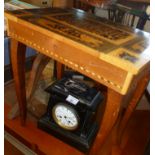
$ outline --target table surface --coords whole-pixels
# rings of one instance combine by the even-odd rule
[[[113,63],[117,66],[125,68],[129,71],[138,71],[144,65],[149,61],[146,50],[149,44],[149,34],[138,30],[134,30],[121,25],[117,25],[103,18],[100,18],[84,12],[80,10],[56,9],[47,8],[43,9],[35,9],[23,10],[13,11],[7,12],[16,17],[40,27],[56,33],[68,39],[70,39],[76,42],[94,50],[100,54],[100,57],[113,64]]]
[[[142,72],[144,68],[149,68],[149,33],[111,22],[106,19],[98,17],[94,15],[86,13],[81,10],[71,9],[49,8],[45,8],[43,9],[29,9],[10,11],[5,11],[5,16],[11,21],[15,22],[17,26],[13,27],[14,24],[10,24],[9,32],[11,37],[21,40],[22,38],[26,39],[22,42],[32,43],[36,39],[35,43],[33,44],[32,48],[38,47],[39,51],[40,50],[47,48],[51,51],[52,50],[54,51],[59,50],[60,58],[58,61],[64,56],[64,63],[68,61],[71,65],[71,67],[75,64],[75,69],[79,64],[79,70],[81,69],[83,71],[82,73],[96,80],[105,85],[113,88],[124,95],[127,91],[133,76]],[[65,59],[66,54],[68,51],[72,62],[68,60],[68,58]],[[47,42],[45,36],[55,39]],[[76,57],[77,53],[77,59],[76,65],[73,61],[73,57]],[[18,26],[22,25],[24,30],[19,30]],[[87,70],[91,70],[91,74],[86,74],[90,71]],[[69,46],[75,47],[70,49],[69,50]],[[60,41],[58,46],[56,41]],[[59,56],[56,53],[54,57]],[[25,36],[20,38],[21,35],[25,35]],[[44,40],[45,44],[41,44]],[[83,53],[79,53],[81,49]],[[47,55],[51,57],[51,53]],[[89,58],[89,55],[94,56]],[[29,31],[25,29],[30,28]],[[35,30],[35,32],[30,33]],[[38,45],[36,46],[37,41]],[[111,68],[111,71],[108,69]],[[86,67],[90,67],[89,69]],[[44,53],[47,54],[48,52]]]

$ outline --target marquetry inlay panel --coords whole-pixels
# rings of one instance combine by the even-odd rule
[[[71,9],[62,9],[47,8],[43,9],[38,9],[18,10],[9,12],[5,12],[8,19],[8,25],[9,35],[14,38],[35,49],[53,58],[74,69],[111,88],[123,94],[127,92],[134,76],[143,70],[149,63],[149,58],[146,51],[149,45],[149,34],[138,30],[126,29],[128,28],[109,22],[108,20],[104,19],[88,14],[87,14],[82,11]],[[20,30],[20,24],[23,27]]]

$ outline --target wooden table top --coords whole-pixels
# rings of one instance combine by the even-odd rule
[[[149,43],[149,33],[145,32],[135,29],[135,30],[109,21],[103,18],[97,17],[91,14],[86,13],[80,10],[70,9],[46,8],[42,9],[29,9],[10,11],[5,11],[5,15],[9,20],[19,24],[30,28],[62,42],[63,43],[67,43],[84,52],[99,59],[99,61],[104,61],[106,64],[117,67],[114,69],[117,71],[119,76],[119,70],[123,71],[126,74],[130,73],[134,76],[140,72],[149,65],[149,49],[148,51]],[[120,80],[111,79],[109,80],[120,86],[115,89],[121,89],[121,93],[124,94],[127,90],[127,88],[123,89],[125,79],[124,77],[123,82],[124,83],[118,82]],[[12,32],[16,33],[15,28],[12,28],[10,23],[8,30],[12,36]],[[75,51],[72,50],[72,54],[76,55]],[[106,67],[107,71],[109,66]],[[95,65],[99,68],[100,66]],[[127,75],[121,75],[126,76]]]

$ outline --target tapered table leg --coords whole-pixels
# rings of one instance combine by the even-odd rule
[[[28,82],[26,92],[26,96],[27,102],[28,104],[35,91],[37,85],[37,81],[38,82],[42,72],[48,63],[50,59],[50,58],[40,53],[38,53],[33,63],[31,73],[30,71],[30,76]],[[8,118],[11,119],[15,118],[19,113],[20,109],[19,111],[19,106],[17,102],[13,107],[9,113]]]
[[[13,39],[11,39],[11,60],[13,73],[15,85],[16,93],[19,106],[20,111],[21,125],[23,125],[25,124],[26,116],[26,98],[25,81],[25,57],[26,49],[26,45],[23,44]]]
[[[121,103],[122,105],[123,96],[120,94],[116,92],[109,88],[108,87],[107,94],[107,98],[106,105],[102,120],[100,124],[100,128],[93,145],[89,153],[89,155],[97,155],[97,152],[99,152],[105,141],[107,137],[110,133],[113,128],[113,127],[117,121],[118,116],[120,111]]]
[[[123,134],[128,122],[129,122],[130,119],[132,114],[133,114],[134,111],[141,98],[144,94],[146,88],[148,84],[150,78],[149,73],[147,74],[141,78],[138,82],[133,94],[133,96],[132,96],[127,108],[123,117],[121,120],[119,127],[119,135],[118,133],[119,138],[119,142],[120,142]]]
[[[56,61],[55,65],[56,63],[56,76],[57,80],[60,80],[63,76],[64,72],[64,68],[65,66],[61,63],[57,61]]]

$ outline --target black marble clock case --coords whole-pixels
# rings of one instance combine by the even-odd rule
[[[51,94],[48,104],[47,111],[40,119],[38,122],[38,127],[62,140],[84,152],[88,151],[95,137],[98,130],[98,125],[95,121],[95,120],[94,116],[99,104],[103,101],[103,95],[98,91],[94,88],[91,88],[87,85],[82,82],[66,78],[64,78],[60,80],[55,82],[46,89],[47,92]],[[66,130],[62,128],[56,124],[52,117],[52,109],[56,104],[61,102],[71,106],[75,109],[78,114],[80,118],[80,123],[77,129],[73,131]],[[68,96],[69,94],[79,100],[79,102],[75,105],[65,100]],[[69,86],[71,80],[71,82],[75,85]]]

